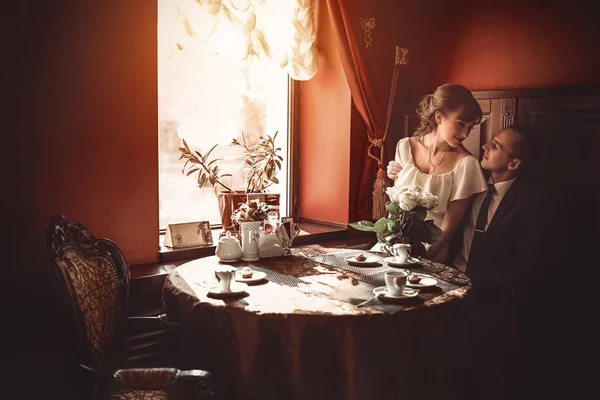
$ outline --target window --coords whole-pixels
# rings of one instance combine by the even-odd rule
[[[288,104],[290,81],[288,73],[271,60],[251,57],[245,60],[218,57],[212,54],[209,47],[201,45],[183,52],[176,52],[177,32],[181,31],[181,21],[178,17],[176,5],[171,0],[159,0],[158,42],[159,180],[159,205],[160,229],[166,229],[167,224],[208,220],[213,226],[221,223],[215,191],[212,187],[198,188],[196,174],[186,176],[182,174],[183,160],[178,160],[180,155],[179,147],[183,138],[193,150],[197,150],[204,154],[218,143],[210,158],[220,158],[219,167],[226,173],[232,174],[233,178],[226,178],[233,189],[244,189],[244,181],[240,147],[229,146],[233,138],[240,138],[241,132],[253,144],[261,136],[272,136],[278,131],[276,142],[284,159],[281,170],[277,176],[280,183],[271,187],[270,191],[280,193],[281,211],[282,216],[288,216],[288,180],[290,155],[288,146],[289,118]],[[209,22],[202,24],[202,18],[210,18],[199,11],[196,27],[211,27]],[[200,38],[206,36],[209,32],[196,32]]]

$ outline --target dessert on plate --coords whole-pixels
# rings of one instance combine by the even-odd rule
[[[413,284],[415,284],[419,283],[421,279],[417,274],[413,273],[408,277],[408,281]]]
[[[367,258],[366,256],[362,254],[359,254],[355,257],[356,261],[361,261],[361,262],[366,260]]]
[[[253,270],[252,269],[248,267],[244,267],[240,272],[242,278],[251,278],[253,274]]]

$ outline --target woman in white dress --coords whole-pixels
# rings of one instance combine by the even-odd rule
[[[395,161],[390,161],[387,167],[387,176],[394,181],[394,186],[419,185],[439,198],[438,205],[428,212],[428,219],[432,219],[442,231],[441,240],[427,248],[426,258],[435,261],[444,262],[447,254],[447,245],[467,210],[472,195],[487,190],[486,182],[479,161],[461,144],[474,126],[481,122],[482,110],[470,91],[461,85],[448,83],[438,87],[432,95],[428,95],[421,103],[417,111],[420,116],[420,125],[412,137],[403,138],[397,143]]]

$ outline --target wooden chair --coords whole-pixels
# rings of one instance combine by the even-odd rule
[[[191,399],[214,398],[213,384],[210,372],[201,370],[182,370],[175,368],[146,368],[124,369],[126,326],[134,318],[128,317],[128,308],[130,273],[123,253],[113,241],[86,234],[86,227],[79,222],[67,221],[62,215],[53,218],[47,234],[54,268],[65,295],[65,305],[69,315],[73,315],[74,333],[77,338],[74,353],[81,385],[86,399]],[[166,322],[162,316],[152,317],[136,317],[143,322]]]

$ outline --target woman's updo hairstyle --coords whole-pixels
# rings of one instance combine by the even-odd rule
[[[474,120],[477,125],[481,122],[482,114],[481,108],[469,90],[460,84],[447,83],[438,87],[433,94],[427,95],[421,102],[418,109],[416,110],[420,118],[420,125],[414,135],[424,135],[433,131],[437,128],[437,122],[435,118],[436,110],[445,115],[447,112],[458,111],[462,106],[462,111],[459,120],[470,122]]]

